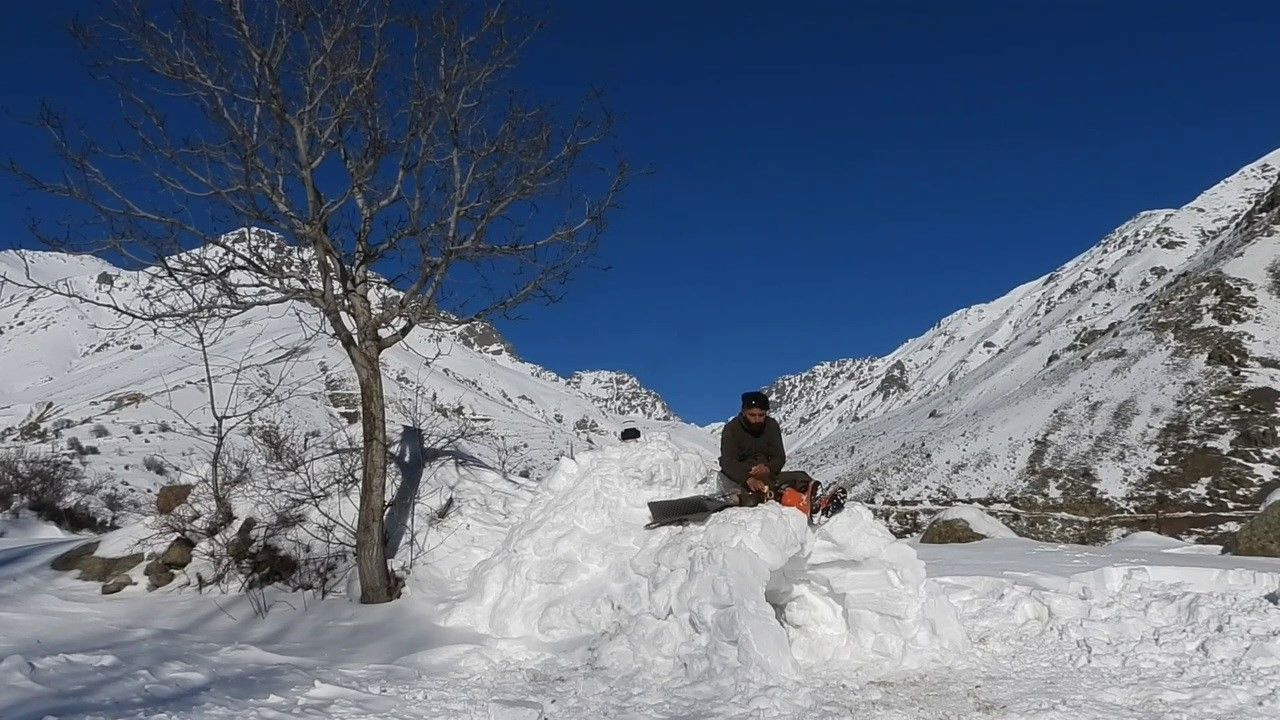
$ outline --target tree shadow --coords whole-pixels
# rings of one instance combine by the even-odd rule
[[[203,711],[222,711],[260,704],[292,716],[305,700],[317,716],[325,714],[326,696],[307,697],[320,682],[340,686],[350,698],[366,691],[360,680],[366,669],[376,677],[401,674],[408,681],[414,670],[400,667],[397,659],[456,644],[479,645],[486,641],[474,633],[412,619],[415,607],[366,608],[335,598],[305,606],[299,593],[277,593],[274,607],[265,618],[256,617],[246,596],[193,596],[186,593],[98,600],[72,586],[52,593],[51,613],[42,627],[0,639],[0,658],[19,656],[18,661],[6,660],[8,670],[26,665],[26,672],[4,674],[0,686],[0,719],[33,720],[44,717],[128,717],[166,714],[184,718]],[[385,626],[397,627],[393,637],[372,630]],[[390,701],[370,695],[367,702]],[[389,708],[369,706],[374,713]],[[20,612],[36,612],[30,604]]]
[[[387,555],[395,558],[409,530],[421,491],[422,483],[428,466],[450,461],[458,467],[496,471],[491,465],[475,455],[456,447],[427,447],[425,434],[421,428],[403,424],[397,450],[391,461],[400,474],[400,481],[385,516]]]

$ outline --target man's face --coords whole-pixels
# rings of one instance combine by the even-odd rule
[[[767,414],[765,410],[757,408],[749,408],[743,411],[743,415],[747,422],[754,426],[757,426],[764,423]]]

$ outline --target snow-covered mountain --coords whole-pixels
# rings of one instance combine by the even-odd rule
[[[1276,441],[1280,389],[1280,150],[1245,167],[1180,209],[1142,212],[1076,259],[996,300],[959,311],[886,357],[830,362],[772,384],[776,411],[793,448],[794,464],[850,486],[866,499],[941,501],[957,497],[982,498],[1030,509],[1095,516],[1122,513],[1208,513],[1257,508],[1265,494],[1280,482],[1280,442]],[[1162,530],[1193,533],[1195,524],[1228,530],[1232,517],[1167,519]]]
[[[1027,535],[1056,536],[1046,516],[1121,516],[1116,522],[1190,537],[1224,531],[1280,483],[1277,417],[1280,401],[1280,163],[1279,150],[1244,168],[1180,209],[1142,212],[1081,256],[992,302],[961,310],[884,358],[837,360],[776,381],[768,390],[791,447],[790,465],[853,488],[856,497],[881,504],[979,499],[1033,513],[1005,519]],[[197,351],[143,326],[124,327],[106,310],[11,286],[0,288],[0,441],[33,443],[66,453],[73,436],[91,467],[130,488],[150,489],[165,481],[142,466],[149,455],[179,467],[197,462],[198,446],[182,436],[182,425],[198,425],[205,399]],[[451,331],[420,332],[385,357],[393,420],[450,435],[465,431],[475,454],[518,476],[543,477],[559,457],[610,440],[626,425],[668,432],[681,443],[712,453],[716,430],[683,424],[660,397],[629,375],[602,370],[564,377],[520,359],[493,327],[477,325]],[[288,375],[294,397],[271,412],[306,428],[344,428],[356,420],[355,386],[342,352],[285,307],[246,314],[216,339],[216,354],[228,379],[238,363],[270,378]],[[46,280],[63,279],[103,296],[140,294],[139,278],[100,260],[36,253],[32,270]],[[22,276],[18,255],[0,252],[0,275]],[[1058,537],[1100,540],[1094,525]]]
[[[679,421],[679,417],[670,408],[660,395],[642,385],[638,379],[626,373],[615,371],[583,371],[574,373],[567,380],[568,385],[577,389],[592,399],[604,411],[618,416],[644,418],[663,421]]]
[[[172,468],[198,473],[201,454],[200,430],[210,421],[204,371],[194,339],[177,332],[159,332],[143,324],[126,325],[109,310],[0,282],[0,442],[80,455],[89,468],[129,491],[148,492],[174,479],[156,474],[154,456]],[[680,422],[661,399],[627,374],[602,372],[580,373],[567,379],[519,358],[494,327],[480,324],[449,330],[421,330],[383,356],[390,423],[419,426],[444,438],[459,438],[472,454],[514,476],[541,478],[565,455],[614,441],[624,426],[668,432],[691,447],[709,448],[713,438],[702,430]],[[270,387],[286,388],[288,397],[260,410],[260,419],[296,427],[301,432],[337,432],[358,424],[358,395],[348,359],[338,345],[314,330],[315,319],[286,305],[259,309],[239,317],[211,340],[215,380],[222,401],[237,386],[241,406],[262,403]],[[145,278],[99,259],[48,253],[27,253],[33,276],[43,281],[64,281],[105,301],[109,295],[126,305],[146,287]],[[26,271],[16,251],[0,252],[0,276],[23,278]]]

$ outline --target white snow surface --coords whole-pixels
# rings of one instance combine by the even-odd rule
[[[934,516],[931,521],[950,520],[955,519],[965,521],[973,531],[990,538],[1014,538],[1019,536],[1003,523],[977,507],[961,505],[945,509]]]
[[[48,560],[83,539],[0,539],[0,717],[10,720],[57,718],[371,718],[471,720],[478,718],[1038,718],[1043,720],[1274,717],[1280,708],[1280,560],[1223,556],[1215,549],[1140,532],[1107,547],[1052,545],[1011,537],[955,546],[918,546],[896,540],[858,504],[820,528],[810,529],[797,512],[774,505],[725,510],[701,525],[644,530],[646,500],[699,491],[708,468],[704,458],[659,435],[640,442],[612,445],[562,462],[536,489],[521,489],[437,530],[451,539],[422,558],[431,571],[411,574],[405,598],[385,606],[362,607],[344,598],[269,590],[261,599],[134,587],[104,598],[96,586],[47,569]],[[490,474],[453,480],[497,496],[507,480]],[[119,546],[130,530],[104,538],[104,545]]]
[[[469,586],[440,617],[497,637],[529,640],[562,654],[574,647],[585,652],[584,662],[617,672],[638,668],[703,680],[734,672],[759,679],[802,678],[805,672],[834,663],[871,663],[894,667],[926,664],[937,652],[963,649],[966,640],[949,605],[925,578],[924,567],[907,544],[897,540],[861,506],[852,507],[814,532],[802,514],[775,504],[722,511],[700,525],[646,531],[647,500],[695,494],[706,489],[696,483],[714,472],[699,455],[682,452],[662,436],[642,443],[630,443],[562,461],[492,556],[475,567]]]

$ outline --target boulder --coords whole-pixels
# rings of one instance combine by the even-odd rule
[[[927,527],[920,539],[920,543],[933,544],[945,544],[968,543],[986,539],[986,536],[974,531],[966,520],[956,518],[936,520]]]
[[[195,543],[185,537],[180,536],[175,538],[160,556],[158,562],[171,569],[181,569],[190,564]]]
[[[176,508],[187,502],[194,486],[190,484],[176,484],[162,487],[158,492],[156,498],[156,509],[158,514],[163,515],[171,514]]]
[[[1256,516],[1243,525],[1236,534],[1234,541],[1230,545],[1233,552],[1238,555],[1274,557],[1280,557],[1280,502],[1273,502]]]
[[[1007,526],[987,513],[980,506],[958,505],[946,509],[934,516],[921,538],[920,542],[933,544],[966,543],[991,538],[1015,538],[1019,536]]]
[[[53,559],[50,564],[51,569],[62,572],[66,572],[78,569],[84,557],[93,555],[100,543],[96,541],[79,545],[61,554]]]
[[[79,571],[78,579],[89,581],[104,583],[130,570],[144,560],[144,553],[138,553],[114,558],[97,556],[93,554],[99,546],[97,541],[78,546],[51,560],[50,567],[55,570],[67,572],[75,570]]]
[[[108,595],[117,593],[134,584],[130,575],[122,573],[116,576],[102,586],[101,591],[103,595]]]
[[[252,545],[252,532],[256,525],[256,519],[250,516],[242,522],[235,535],[226,545],[226,550],[229,556],[236,562],[240,562],[248,558]]]
[[[175,573],[158,559],[152,561],[144,568],[144,573],[148,578],[148,591],[152,591],[165,586],[172,582],[176,578]]]

